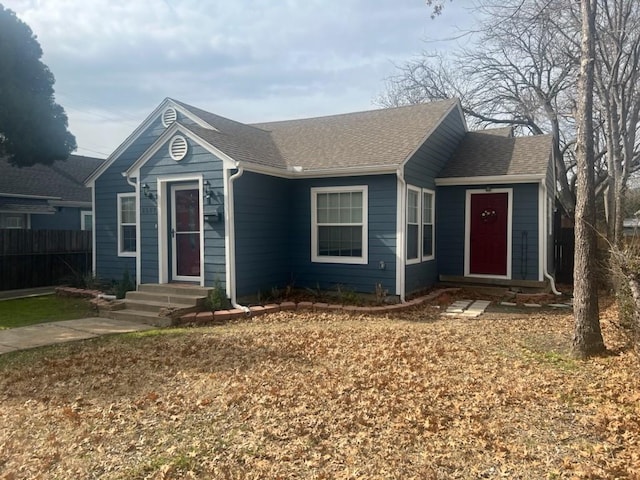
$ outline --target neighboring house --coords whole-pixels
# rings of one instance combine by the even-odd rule
[[[57,161],[50,165],[37,164],[29,167],[18,167],[10,165],[6,159],[0,158],[0,229],[65,230],[90,230],[92,226],[92,213],[91,190],[84,185],[84,180],[105,161],[95,158],[73,155],[64,161]]]
[[[554,183],[550,136],[513,138],[508,128],[469,133],[458,100],[306,119],[248,125],[236,122],[171,99],[165,99],[87,181],[94,191],[96,273],[101,277],[118,279],[126,269],[141,283],[191,282],[208,287],[219,281],[232,299],[290,285],[326,289],[338,286],[360,292],[374,292],[376,285],[401,298],[432,285],[440,278],[482,280],[497,283],[543,285],[552,269],[551,239]]]
[[[632,218],[627,218],[623,220],[623,235],[626,237],[634,237],[638,236],[638,233],[640,225],[640,219],[637,217]],[[638,215],[640,212],[636,212],[636,215]]]

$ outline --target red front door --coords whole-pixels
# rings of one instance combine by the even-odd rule
[[[476,275],[492,275],[507,276],[508,235],[508,193],[504,193],[472,193],[470,199],[470,232],[469,273]]]
[[[173,278],[177,280],[189,280],[200,276],[200,223],[199,188],[190,186],[173,186],[173,216],[172,220],[173,252]]]

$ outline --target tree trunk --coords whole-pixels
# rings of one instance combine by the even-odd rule
[[[581,0],[582,31],[581,36],[581,63],[578,84],[577,122],[578,130],[576,155],[577,167],[577,182],[575,224],[574,295],[574,308],[575,326],[573,340],[573,351],[576,356],[583,358],[603,352],[605,348],[600,327],[597,290],[596,263],[595,194],[593,110],[594,64],[595,51],[594,44],[596,0]]]

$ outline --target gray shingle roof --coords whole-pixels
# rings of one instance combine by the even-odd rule
[[[37,164],[29,167],[20,168],[10,165],[6,159],[0,158],[0,194],[36,196],[51,197],[66,201],[91,202],[91,190],[83,185],[83,181],[105,160],[75,155],[70,155],[68,159],[54,162],[51,166]]]
[[[192,131],[236,160],[279,168],[298,167],[308,170],[334,169],[348,167],[374,167],[399,165],[409,157],[445,115],[458,104],[456,99],[416,105],[312,118],[245,125],[204,111],[180,102],[176,102],[216,128],[218,132],[201,127],[187,127]]]
[[[552,139],[550,135],[540,135],[524,137],[512,137],[503,135],[505,129],[495,129],[486,131],[468,132],[463,139],[450,160],[437,177],[442,178],[468,177],[479,176],[528,175],[546,175],[552,147]]]

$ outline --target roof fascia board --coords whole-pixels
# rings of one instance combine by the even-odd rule
[[[402,162],[400,166],[404,169],[406,165],[410,160],[428,139],[440,126],[453,110],[456,109],[458,110],[462,120],[464,127],[466,133],[467,127],[464,115],[461,109],[459,100],[457,98],[455,102],[451,107],[442,115],[438,121],[425,135],[419,143],[414,149]]]
[[[521,174],[519,175],[504,175],[490,176],[460,177],[436,178],[434,183],[438,186],[459,186],[464,185],[497,184],[531,183],[538,183],[544,181],[546,174]]]
[[[54,200],[49,202],[50,205],[56,207],[58,206],[63,207],[71,207],[86,208],[90,208],[92,205],[91,201],[74,201]]]
[[[178,104],[172,98],[165,98],[127,138],[116,149],[84,182],[85,186],[93,186],[96,179],[110,167],[125,150],[135,142],[142,134],[162,113],[168,107],[172,107],[179,111],[199,125],[205,128],[215,128],[205,122],[190,111]]]
[[[59,200],[63,197],[50,196],[34,195],[23,194],[5,193],[4,193],[0,192],[0,197],[23,198],[33,199],[52,200]]]
[[[169,140],[169,138],[178,133],[185,135],[205,149],[222,160],[225,168],[236,168],[238,162],[206,141],[183,125],[175,121],[171,126],[166,129],[160,137],[144,152],[134,164],[125,171],[126,175],[132,177],[138,177],[140,168]]]
[[[269,175],[287,179],[320,178],[340,177],[366,175],[396,174],[397,169],[397,165],[374,166],[360,167],[350,167],[334,169],[319,169],[295,171],[290,169],[285,170],[279,168],[260,165],[256,164],[242,163],[243,169],[250,172]]]

